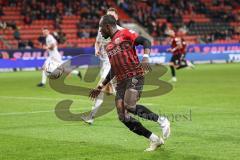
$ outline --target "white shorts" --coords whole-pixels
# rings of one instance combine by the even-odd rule
[[[100,77],[101,80],[104,80],[108,74],[111,68],[111,64],[110,64],[109,60],[103,60],[105,61],[101,61],[101,64]]]
[[[64,62],[61,58],[57,57],[58,58],[54,57],[48,57],[45,61],[42,68],[43,68],[44,71],[52,73],[50,72],[52,72]]]

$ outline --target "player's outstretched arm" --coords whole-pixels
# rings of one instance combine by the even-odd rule
[[[105,86],[112,80],[115,75],[113,71],[111,70],[113,69],[111,69],[106,77],[101,84],[99,84],[96,88],[91,90],[89,94],[89,97],[92,99],[98,98],[97,97],[101,92],[104,87]]]
[[[98,32],[96,39],[95,46],[95,56],[99,56],[100,54],[100,49],[101,45],[100,47],[101,41],[101,34],[99,29]]]
[[[53,50],[56,45],[57,44],[51,44],[49,45],[43,45],[43,49],[48,50]]]
[[[146,72],[147,71],[151,71],[151,68],[149,64],[149,57],[151,50],[151,43],[147,38],[140,36],[138,36],[135,41],[135,45],[137,46],[138,45],[142,45],[144,49],[144,53],[142,61],[142,65]]]
[[[100,54],[100,43],[101,42],[97,41],[95,43],[95,56],[99,56]]]

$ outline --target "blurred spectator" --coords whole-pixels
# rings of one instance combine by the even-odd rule
[[[70,16],[73,15],[72,10],[72,8],[70,7],[65,6],[64,9],[64,13],[66,16]]]
[[[59,44],[61,44],[65,43],[66,39],[66,35],[60,28],[60,30],[53,32],[53,35]]]
[[[66,34],[61,30],[60,29],[58,33],[59,39],[59,43],[62,44],[66,42]]]
[[[221,0],[213,0],[212,3],[214,6],[219,6],[221,4],[220,1]]]
[[[90,36],[89,34],[90,38],[96,38],[98,33],[97,30],[93,30],[91,31],[90,32]]]
[[[25,16],[23,20],[25,24],[30,25],[32,24],[32,20],[30,16],[28,15],[26,16]]]
[[[20,39],[18,42],[18,49],[25,49],[26,45],[26,43]]]
[[[20,40],[21,39],[19,29],[18,28],[14,30],[16,31],[13,32],[13,36],[16,40]]]
[[[31,46],[29,47],[34,48],[34,44],[30,39],[28,42],[28,46]]]
[[[13,29],[14,30],[18,29],[17,28],[17,26],[15,22],[13,21],[11,22],[7,22],[6,25],[7,23],[7,27],[9,27]]]
[[[231,12],[232,11],[229,11],[223,15],[224,21],[228,22],[235,21],[235,17],[234,16]]]
[[[237,26],[237,23],[231,23],[240,21],[240,12],[238,12],[239,3],[238,1],[216,0],[206,3],[206,1],[199,0],[195,1],[181,0],[168,0],[164,1],[158,0],[114,0],[118,1],[118,5],[131,17],[135,19],[141,26],[145,27],[146,31],[162,44],[165,44],[166,40],[165,31],[169,28],[188,35],[196,38],[193,40],[189,38],[191,42],[197,41],[201,43],[208,43],[213,42],[216,40],[226,40],[234,38],[234,34],[240,34],[240,27]],[[105,0],[57,0],[53,0],[49,1],[45,0],[10,0],[8,1],[4,1],[0,7],[0,17],[3,12],[3,7],[8,6],[18,6],[24,19],[23,18],[24,23],[30,25],[36,20],[44,20],[38,24],[44,23],[45,20],[50,20],[53,24],[54,30],[57,30],[57,39],[59,43],[62,43],[70,45],[69,42],[66,43],[66,39],[71,33],[64,31],[69,29],[74,31],[76,26],[76,33],[78,38],[95,38],[97,33],[96,29],[98,28],[100,17],[105,14],[107,8],[109,8],[109,2]],[[6,23],[0,21],[0,28],[4,28],[13,29],[15,34],[14,39],[20,39],[23,35],[18,34],[16,23],[7,21]],[[73,15],[77,17],[80,17],[78,23],[67,21],[68,17],[64,15],[70,16]],[[44,37],[39,37],[39,42],[44,43],[45,39]],[[27,49],[29,47],[28,42],[26,42]],[[63,25],[65,30],[60,30]],[[71,44],[74,46],[79,44]]]
[[[66,46],[67,48],[71,48],[75,46],[71,43],[67,42],[66,41]]]
[[[38,38],[38,42],[42,45],[46,43],[46,38],[42,35],[41,34]]]
[[[26,44],[25,49],[30,49],[34,48],[34,45],[32,41],[30,40],[28,40]]]
[[[192,19],[187,23],[187,27],[189,28],[192,27],[195,23]]]
[[[80,38],[84,37],[83,36],[83,35],[80,29],[78,29],[77,33],[77,37]]]
[[[234,33],[238,35],[240,35],[240,26],[236,26],[234,29]]]
[[[61,28],[60,23],[61,25],[61,16],[57,14],[56,17],[55,21],[54,22],[54,28],[56,29],[60,29]]]
[[[240,22],[240,9],[235,15],[235,19],[234,17],[235,21],[236,21]]]
[[[205,44],[207,42],[206,35],[202,36],[198,36],[197,39],[198,43],[203,44]]]
[[[86,30],[78,30],[77,35],[79,38],[89,38],[90,37],[90,33],[85,31]]]
[[[17,6],[17,0],[10,0],[8,1],[9,5],[9,6],[13,7]]]
[[[76,23],[77,29],[81,29],[85,28],[86,20],[85,18],[81,18],[77,24]]]
[[[6,29],[7,27],[7,26],[6,22],[2,21],[0,21],[0,29]]]
[[[0,16],[3,16],[4,15],[2,6],[0,6]]]

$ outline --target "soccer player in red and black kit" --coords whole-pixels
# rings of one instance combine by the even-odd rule
[[[175,69],[176,68],[177,70],[180,69],[187,67],[191,67],[192,68],[194,67],[193,64],[185,59],[186,53],[187,44],[186,43],[184,39],[180,37],[177,37],[174,31],[169,29],[168,34],[171,38],[171,48],[166,51],[170,51],[173,54],[170,61],[170,66],[172,77],[171,81],[175,82],[177,81]]]
[[[143,105],[136,104],[140,97],[143,88],[144,82],[144,73],[151,70],[148,59],[150,52],[151,45],[150,41],[143,37],[139,35],[133,31],[126,29],[118,30],[116,25],[116,21],[114,17],[110,15],[104,15],[100,21],[100,31],[105,39],[111,37],[111,41],[106,45],[106,49],[109,59],[111,65],[111,69],[104,81],[97,88],[92,90],[89,96],[92,98],[96,98],[102,90],[103,87],[110,82],[110,81],[114,76],[116,78],[117,82],[115,103],[120,121],[133,132],[137,134],[145,137],[150,140],[150,147],[145,150],[148,151],[154,151],[163,144],[164,144],[164,140],[153,133],[147,129],[136,119],[129,114],[131,113],[141,117],[150,120],[154,121],[159,123],[162,129],[163,134],[163,138],[168,138],[170,134],[170,124],[167,118],[159,116],[151,111]],[[144,54],[143,59],[141,64],[139,60],[135,48],[138,45],[142,45],[144,48]]]

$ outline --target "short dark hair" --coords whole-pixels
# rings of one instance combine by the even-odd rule
[[[112,7],[110,7],[107,11],[107,12],[111,11],[112,12],[116,12],[114,13],[118,14],[117,9]]]
[[[43,30],[49,30],[47,26],[43,26],[42,29]]]
[[[116,26],[117,24],[117,22],[115,18],[111,15],[104,15],[102,18],[102,24],[108,24],[112,26]]]

